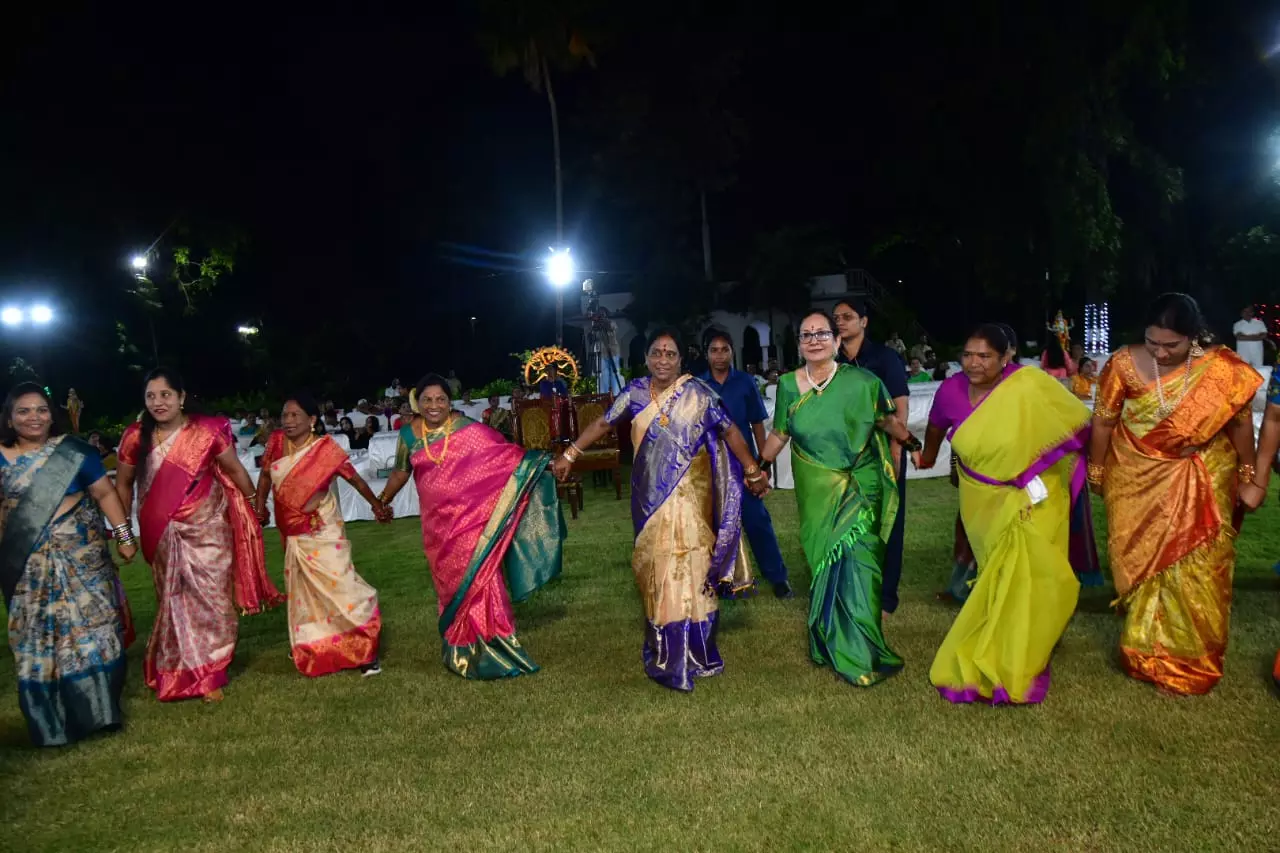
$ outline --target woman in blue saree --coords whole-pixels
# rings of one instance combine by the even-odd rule
[[[0,580],[8,610],[8,635],[17,670],[19,700],[33,743],[42,746],[64,745],[122,723],[120,699],[125,677],[125,648],[133,637],[127,607],[111,557],[101,518],[105,513],[118,534],[120,555],[129,561],[137,551],[133,533],[96,450],[76,437],[54,437],[51,401],[41,387],[25,382],[9,392],[0,417]]]
[[[663,330],[651,337],[646,358],[650,376],[630,382],[606,414],[588,427],[554,464],[555,475],[563,480],[583,447],[590,447],[614,425],[630,419],[635,455],[632,484],[632,514],[636,537],[632,565],[647,619],[642,655],[647,676],[667,688],[691,692],[694,678],[719,674],[724,666],[716,643],[717,597],[739,597],[755,587],[741,537],[741,506],[743,485],[759,496],[768,490],[768,478],[759,468],[718,396],[703,382],[681,373],[681,348],[674,332]]]

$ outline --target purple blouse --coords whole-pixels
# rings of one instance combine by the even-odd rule
[[[946,431],[948,440],[974,410],[969,398],[969,378],[962,372],[949,377],[941,383],[934,396],[928,419],[930,426]],[[1003,379],[1022,366],[1011,362],[1002,372]]]

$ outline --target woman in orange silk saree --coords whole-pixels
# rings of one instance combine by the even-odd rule
[[[181,401],[185,397],[178,374],[157,369],[148,379],[147,416],[124,431],[118,451],[120,466],[116,487],[127,510],[132,504],[134,478],[137,471],[138,519],[142,552],[152,570],[157,596],[157,614],[144,659],[144,681],[163,702],[204,696],[209,701],[220,699],[237,640],[237,609],[253,614],[284,601],[266,574],[262,532],[248,498],[253,486],[235,455],[235,443],[228,419],[182,414]]]
[[[1237,531],[1238,470],[1252,480],[1253,438],[1250,404],[1262,380],[1257,372],[1226,347],[1201,348],[1185,330],[1149,325],[1146,345],[1121,349],[1106,364],[1097,389],[1089,480],[1096,490],[1100,485],[1108,516],[1110,564],[1125,620],[1120,643],[1121,663],[1128,674],[1176,694],[1208,693],[1222,677],[1227,642]]]
[[[386,505],[412,477],[419,496],[423,546],[437,595],[443,662],[449,670],[467,679],[489,680],[535,673],[539,668],[517,637],[512,601],[521,601],[561,573],[563,539],[566,533],[555,482],[547,469],[551,454],[508,443],[499,432],[451,410],[449,387],[445,379],[430,374],[419,381],[410,402],[420,415],[400,429],[395,468],[380,499]]]
[[[337,478],[347,479],[369,501],[380,520],[389,520],[383,507],[350,462],[346,452],[330,437],[313,433],[320,411],[312,401],[287,400],[282,417],[284,430],[274,432],[268,440],[259,482],[258,507],[263,508],[268,487],[273,487],[275,519],[283,540],[291,656],[298,670],[311,678],[357,667],[367,676],[379,673],[378,654],[381,619],[376,590],[356,572],[338,501]]]

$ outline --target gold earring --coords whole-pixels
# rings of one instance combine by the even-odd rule
[[[1193,359],[1197,359],[1203,357],[1205,353],[1205,351],[1198,341],[1192,343],[1189,353]]]

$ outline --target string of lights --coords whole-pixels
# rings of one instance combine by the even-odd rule
[[[1094,355],[1110,353],[1110,327],[1108,302],[1100,303],[1087,303],[1084,310],[1084,346],[1086,353]]]

